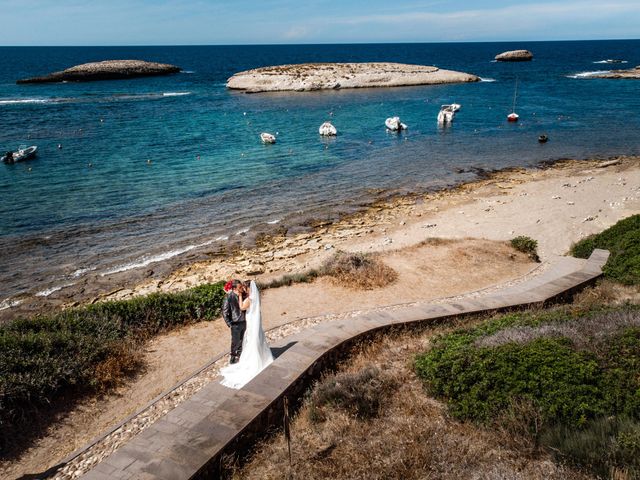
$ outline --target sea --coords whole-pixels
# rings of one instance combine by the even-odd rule
[[[474,172],[529,165],[564,158],[580,159],[640,154],[640,81],[591,79],[594,72],[640,65],[640,40],[553,42],[220,46],[88,47],[0,47],[0,151],[14,150],[20,145],[38,145],[37,159],[13,165],[0,164],[0,311],[19,304],[27,296],[47,297],[81,284],[116,283],[136,275],[153,275],[189,261],[207,258],[272,230],[302,231],[316,220],[331,219],[361,209],[380,197],[433,190],[474,179]],[[236,72],[261,66],[313,62],[369,62],[374,61],[432,65],[479,75],[483,81],[469,84],[308,92],[247,94],[226,89],[226,80]],[[44,74],[82,63],[108,59],[140,59],[179,65],[183,72],[164,77],[99,82],[16,85],[16,79]],[[492,58],[503,50],[530,49],[536,58],[530,63],[496,63]],[[440,129],[435,119],[441,105],[454,102],[463,105],[452,126]],[[398,115],[409,128],[399,135],[385,131],[384,120]],[[336,139],[320,138],[317,127],[328,119],[339,129]],[[518,124],[507,124],[506,117],[512,109],[516,84]],[[276,145],[262,145],[259,138],[261,131],[277,135]],[[550,137],[547,144],[537,142],[542,133]],[[618,59],[624,63],[608,64],[606,59]]]

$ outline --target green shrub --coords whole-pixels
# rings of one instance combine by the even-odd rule
[[[551,447],[553,452],[563,460],[567,459],[578,466],[589,470],[605,478],[640,478],[640,422],[632,418],[611,416],[600,417],[590,421],[578,429],[560,424],[549,428],[542,434],[542,442]],[[620,472],[626,475],[616,477],[614,472]]]
[[[521,252],[526,254],[533,260],[537,262],[539,261],[539,257],[537,253],[538,242],[535,240],[527,236],[519,236],[512,239],[510,243],[513,248]]]
[[[135,363],[136,345],[152,335],[182,325],[219,316],[224,293],[222,283],[200,286],[187,291],[173,294],[155,294],[129,300],[100,303],[82,308],[66,310],[52,315],[39,315],[32,318],[15,320],[0,326],[0,432],[0,448],[9,445],[12,425],[17,419],[27,417],[30,410],[54,401],[63,395],[75,392],[80,393],[102,387],[101,382],[112,382],[119,372],[130,370]]]
[[[640,214],[629,217],[618,222],[613,226],[598,234],[590,236],[574,244],[571,249],[571,255],[580,258],[588,258],[596,248],[609,250],[611,254],[607,263],[603,269],[605,276],[627,285],[640,285]]]
[[[638,473],[640,402],[640,330],[638,326],[639,308],[633,304],[620,307],[598,308],[588,311],[574,311],[566,306],[539,312],[501,315],[472,328],[462,329],[436,338],[431,349],[415,359],[416,372],[424,381],[429,392],[447,401],[451,413],[456,417],[489,425],[504,424],[516,426],[510,430],[531,434],[537,446],[539,441],[580,465],[598,473],[615,471],[626,472],[634,479]],[[528,405],[531,421],[513,421],[514,405]]]

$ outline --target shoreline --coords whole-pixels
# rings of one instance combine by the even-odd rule
[[[420,192],[399,193],[390,191],[376,192],[373,199],[354,212],[340,214],[331,210],[298,224],[272,223],[267,233],[255,232],[246,240],[243,236],[226,243],[222,238],[208,241],[168,259],[158,254],[159,261],[151,261],[139,267],[119,272],[90,274],[73,285],[65,285],[63,279],[35,295],[9,297],[3,301],[4,309],[0,309],[0,321],[41,313],[55,309],[73,307],[100,301],[125,299],[156,292],[175,292],[201,284],[225,280],[234,276],[253,277],[266,281],[285,274],[296,273],[316,266],[336,249],[336,244],[350,237],[363,238],[376,233],[386,237],[387,228],[376,229],[380,224],[380,216],[387,221],[390,213],[414,209],[427,202],[461,199],[465,192],[481,189],[493,183],[533,180],[539,172],[561,172],[567,169],[590,169],[602,164],[633,165],[640,161],[640,157],[621,156],[580,160],[563,158],[551,161],[542,161],[532,167],[511,167],[489,171],[478,169],[460,169],[457,173],[473,173],[476,177],[472,180]],[[368,246],[363,251],[379,251]],[[205,247],[210,251],[205,255],[200,251]],[[92,288],[86,288],[93,281]]]

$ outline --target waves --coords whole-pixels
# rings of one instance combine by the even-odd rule
[[[601,70],[599,71],[592,71],[582,72],[575,74],[565,76],[568,78],[576,79],[593,77],[599,75],[610,73],[610,71],[608,70]]]
[[[76,97],[60,97],[38,98],[26,98],[22,97],[6,98],[0,98],[0,106],[38,105],[55,104],[66,104],[81,103],[85,104],[96,103],[105,103],[129,101],[159,100],[165,98],[182,97],[192,95],[190,91],[135,93],[131,94],[127,93],[119,93],[108,95],[84,95]]]
[[[486,78],[480,77],[480,81],[484,83],[491,83],[496,82],[496,79],[490,78]]]
[[[0,105],[6,105],[27,104],[36,104],[51,103],[55,100],[51,99],[31,98],[11,98],[7,99],[0,99]]]
[[[190,245],[180,248],[168,251],[157,255],[145,256],[135,261],[117,266],[107,270],[99,275],[102,277],[117,273],[119,273],[147,266],[153,263],[164,261],[183,254],[198,248],[210,245],[216,240],[211,240],[206,242],[194,245]]]
[[[595,61],[592,63],[597,64],[626,64],[629,62],[625,60],[610,59],[606,59],[606,60]]]

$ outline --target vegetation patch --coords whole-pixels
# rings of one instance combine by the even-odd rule
[[[517,236],[511,240],[511,246],[518,251],[527,254],[533,261],[537,262],[541,261],[537,253],[538,242],[535,240],[527,236]]]
[[[60,399],[104,389],[116,383],[125,375],[135,372],[140,365],[139,345],[150,336],[183,325],[202,320],[214,319],[219,316],[224,293],[221,283],[200,286],[183,292],[171,294],[154,294],[129,300],[100,303],[82,308],[65,310],[54,314],[15,320],[0,326],[0,450],[5,451],[15,445],[15,435],[22,434],[21,425],[29,419],[31,413]]]
[[[326,276],[333,279],[342,286],[347,288],[368,290],[388,286],[397,280],[397,272],[387,265],[376,255],[363,253],[350,253],[339,251],[325,261],[318,269],[310,269],[302,273],[288,274],[268,282],[264,282],[259,285],[261,289],[277,288],[298,283],[310,283],[319,277]]]
[[[501,315],[472,328],[463,329],[438,337],[429,351],[417,357],[415,367],[430,393],[447,401],[450,411],[456,418],[474,421],[483,425],[507,424],[524,411],[529,418],[519,420],[526,426],[520,433],[530,436],[535,443],[551,448],[560,456],[569,458],[578,465],[608,476],[613,470],[639,473],[632,457],[636,429],[640,415],[640,307],[631,305],[612,308],[597,308],[585,311],[564,306],[541,312]],[[606,422],[614,435],[604,442],[603,426]],[[586,458],[586,451],[592,451],[592,457]]]
[[[333,408],[345,411],[357,418],[364,419],[369,419],[377,416],[385,400],[391,396],[396,384],[395,380],[389,374],[381,372],[378,368],[370,366],[361,371],[354,373],[343,373],[331,375],[323,380],[312,393],[309,400],[309,417],[312,422],[318,422],[326,420],[327,410]]]
[[[640,285],[640,213],[626,218],[600,233],[587,237],[573,245],[570,253],[577,258],[588,258],[595,248],[609,250],[610,256],[603,270],[605,276],[626,285]]]
[[[324,263],[320,270],[320,274],[329,276],[335,279],[339,284],[348,288],[369,290],[384,287],[395,282],[398,276],[397,272],[380,260],[378,256],[370,254],[358,253],[338,252]]]

